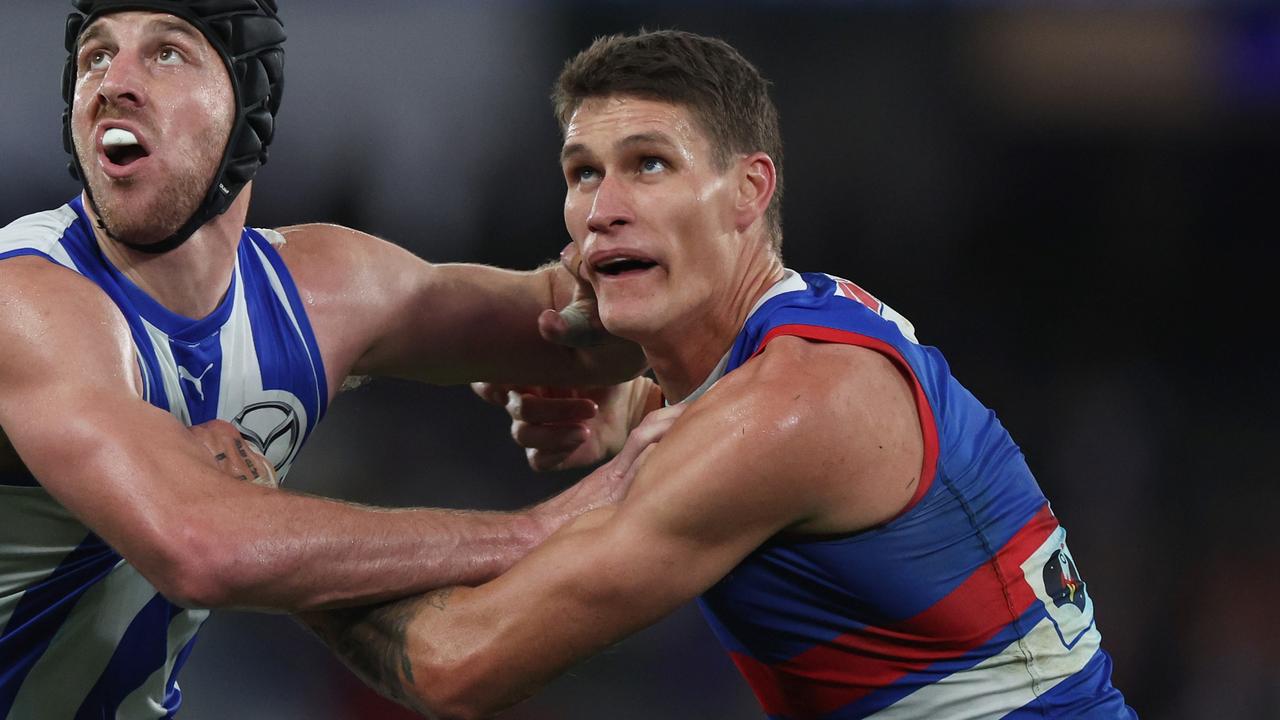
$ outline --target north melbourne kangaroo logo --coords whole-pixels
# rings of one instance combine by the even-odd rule
[[[214,367],[212,362],[197,376],[192,376],[190,372],[184,367],[180,365],[178,367],[178,375],[181,380],[186,380],[191,384],[199,396],[200,402],[204,402],[204,396],[202,388],[202,383],[203,377]]]

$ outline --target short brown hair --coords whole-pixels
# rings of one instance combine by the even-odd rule
[[[686,32],[641,30],[638,34],[602,37],[564,64],[551,97],[562,132],[581,103],[589,98],[613,95],[629,95],[686,106],[711,139],[715,166],[723,172],[734,154],[762,151],[771,156],[776,168],[776,189],[766,214],[773,246],[779,250],[782,240],[780,207],[783,193],[782,146],[777,109],[768,95],[768,84],[755,67],[727,42]]]

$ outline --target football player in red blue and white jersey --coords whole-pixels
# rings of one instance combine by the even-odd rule
[[[612,393],[608,417],[630,418],[665,401],[688,406],[659,444],[647,449],[625,499],[570,523],[497,580],[315,622],[318,631],[365,677],[402,702],[444,717],[480,717],[517,701],[568,667],[695,598],[770,718],[797,720],[864,718],[1130,718],[1135,716],[1111,682],[1111,661],[1101,647],[1092,597],[1067,546],[1066,535],[1013,441],[994,415],[955,379],[938,349],[918,344],[911,324],[865,290],[840,277],[787,270],[780,258],[781,149],[775,110],[757,70],[722,41],[668,31],[600,39],[564,67],[555,97],[564,135],[565,218],[608,331],[641,344],[656,378]],[[516,429],[534,449],[534,465],[584,459],[572,443],[556,443],[555,406],[579,413],[589,400],[551,400],[530,395],[521,399]],[[588,423],[596,449],[617,443],[605,425]]]

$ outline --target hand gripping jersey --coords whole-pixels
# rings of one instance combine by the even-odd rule
[[[937,349],[917,344],[909,322],[854,284],[828,275],[788,273],[753,310],[723,364],[704,387],[762,351],[773,338],[784,335],[871,348],[893,360],[913,386],[924,438],[924,466],[916,495],[897,517],[877,528],[837,538],[778,537],[756,550],[699,600],[705,615],[771,718],[794,720],[869,718],[1134,718],[1110,680],[1111,660],[1100,647],[1092,599],[1066,545],[1066,537],[1018,449],[994,415],[955,380]]]
[[[175,680],[208,610],[184,609],[167,601],[133,567],[48,495],[31,476],[0,476],[0,717],[13,720],[77,718],[166,718],[174,715],[182,698]],[[191,426],[217,418],[234,423],[284,476],[302,444],[324,412],[328,397],[324,372],[309,322],[287,269],[269,239],[284,242],[274,231],[244,230],[227,296],[209,316],[195,321],[172,313],[139,289],[102,255],[79,198],[56,210],[23,217],[0,231],[0,260],[23,255],[40,256],[75,271],[97,284],[116,304],[130,328],[147,401]]]

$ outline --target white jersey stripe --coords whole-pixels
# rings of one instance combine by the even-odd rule
[[[65,248],[60,243],[56,243],[49,248],[49,250],[47,254],[60,264],[71,269],[75,268],[74,262]]]
[[[177,417],[186,425],[192,425],[189,409],[182,392],[180,377],[177,370],[178,365],[169,344],[169,338],[164,332],[145,319],[141,319],[158,362],[162,384],[167,400],[169,412]]]
[[[69,205],[64,205],[58,209],[26,216],[0,229],[0,254],[18,250],[33,249],[49,255],[66,267],[75,267],[64,249],[60,247],[59,241],[68,227],[76,221],[77,215]]]
[[[87,530],[62,506],[52,499],[42,487],[22,487],[0,486],[0,590],[0,629],[4,628],[20,593],[10,597],[14,590],[39,583],[61,564],[66,555],[77,548],[87,535]],[[36,536],[44,541],[37,548],[29,541]]]
[[[13,614],[26,594],[26,589],[42,582],[61,566],[63,559],[80,545],[87,533],[85,527],[77,521],[41,487],[22,487],[0,486],[0,633],[6,629]],[[29,542],[32,537],[46,538],[49,544],[34,546]]]
[[[217,410],[218,417],[233,417],[243,409],[246,395],[262,392],[262,382],[247,305],[244,298],[245,284],[237,262],[235,285],[235,301],[230,318],[219,339],[223,366],[241,368],[241,381],[239,385],[225,383],[220,386]]]
[[[924,687],[870,717],[879,720],[912,720],[922,718],[947,718],[951,720],[975,720],[1004,717],[1011,708],[1023,707],[1087,665],[1100,645],[1100,635],[1096,629],[1091,629],[1070,652],[1064,648],[1051,621],[1045,617],[1021,640],[1011,644],[998,654],[985,660],[967,671],[954,674]],[[1035,684],[1035,691],[1028,681],[1027,652],[1034,658],[1041,676],[1046,678]],[[959,685],[964,685],[963,691],[956,691]]]
[[[24,682],[10,711],[10,718],[38,718],[50,720],[73,717],[107,665],[134,617],[156,594],[156,590],[130,565],[121,560],[109,576],[89,589],[78,602]],[[85,635],[94,636],[96,643],[84,643]]]
[[[18,605],[26,591],[22,591],[10,596],[0,597],[0,631],[7,627],[8,623],[12,616],[14,610]]]
[[[67,250],[59,241],[68,226],[76,220],[75,212],[67,205],[57,210],[25,217],[8,226],[0,229],[0,256],[12,251],[34,250],[46,255],[57,263],[69,269],[76,270],[76,265]]]
[[[122,701],[117,711],[117,718],[137,718],[164,717],[167,711],[156,699],[165,697],[167,682],[173,670],[175,661],[180,651],[194,636],[209,615],[209,610],[186,610],[177,614],[170,623],[168,631],[166,661],[164,666],[154,672],[141,686]]]

